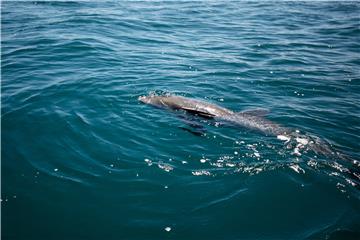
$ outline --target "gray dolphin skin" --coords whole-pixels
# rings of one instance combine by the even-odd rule
[[[207,118],[211,118],[228,122],[246,128],[259,131],[266,135],[271,135],[276,136],[281,135],[288,136],[292,131],[264,118],[264,114],[268,113],[264,110],[252,110],[239,112],[235,112],[217,105],[194,99],[180,96],[170,95],[167,96],[149,95],[147,96],[140,96],[138,100],[146,104],[170,110],[182,110],[188,113]]]

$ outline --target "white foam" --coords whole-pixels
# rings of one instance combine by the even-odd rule
[[[356,186],[356,183],[351,180],[346,178],[346,180],[345,178],[346,182],[350,184],[354,187]]]
[[[169,172],[173,170],[174,168],[171,166],[167,164],[159,163],[158,162],[158,166],[161,170],[162,169],[167,172]]]
[[[296,172],[299,173],[305,173],[305,171],[298,165],[290,165],[292,166],[288,166]]]
[[[278,134],[277,139],[284,141],[289,141],[290,139],[290,137],[283,135],[279,135]]]
[[[297,156],[301,156],[302,155],[299,151],[299,149],[297,146],[294,150],[293,154]]]
[[[301,138],[297,137],[296,140],[297,142],[303,145],[307,145],[309,141],[307,141],[309,140],[305,138]]]
[[[207,175],[211,175],[212,174],[208,171],[203,170],[199,171],[192,171],[192,174],[195,176]]]
[[[153,164],[151,160],[149,159],[144,159],[144,161],[149,165],[147,166],[151,166]]]
[[[226,163],[225,165],[229,167],[235,167],[237,165],[233,163]]]

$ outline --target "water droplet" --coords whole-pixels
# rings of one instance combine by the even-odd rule
[[[167,164],[159,163],[158,162],[158,166],[161,170],[162,169],[167,172],[169,172],[173,170],[174,168],[171,166]]]
[[[152,165],[152,161],[151,160],[146,158],[144,161],[149,165],[147,166],[151,166]]]

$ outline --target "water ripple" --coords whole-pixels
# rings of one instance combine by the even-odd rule
[[[241,2],[146,1],[124,2],[59,2],[45,1],[17,2],[2,2],[2,170],[4,181],[2,192],[4,236],[8,238],[51,238],[55,232],[58,238],[141,238],[145,236],[160,239],[170,236],[180,239],[195,238],[304,239],[313,237],[358,235],[358,222],[360,138],[359,3],[355,2]],[[206,132],[202,137],[196,136],[184,121],[165,111],[140,104],[137,97],[154,92],[159,94],[168,93],[200,99],[237,111],[260,108],[270,109],[268,119],[300,132],[310,140],[317,141],[332,154],[322,155],[294,140],[285,142],[247,130],[205,120],[198,120]],[[28,224],[30,218],[39,225]],[[289,223],[303,222],[295,226]]]

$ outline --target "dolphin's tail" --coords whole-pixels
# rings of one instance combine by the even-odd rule
[[[335,163],[338,162],[346,168],[342,168],[342,172],[349,176],[351,179],[355,180],[358,184],[360,180],[360,161],[357,160],[344,153],[343,153],[334,146],[325,140],[313,135],[307,134],[305,135],[295,132],[291,134],[291,139],[295,139],[297,143],[296,147],[294,149],[294,154],[299,153],[299,149],[305,149],[306,152],[310,151],[314,152],[317,156],[322,156],[327,158],[325,159],[332,160],[329,162],[329,166],[338,167],[340,166]]]
[[[345,157],[346,155],[341,153],[335,149],[335,147],[330,143],[329,142],[314,135],[308,134],[301,134],[297,132],[292,132],[290,135],[291,139],[294,139],[297,145],[296,146],[297,148],[306,149],[306,151],[311,151],[315,153],[316,155],[320,155],[329,158],[340,158],[344,160],[348,159],[350,159]]]
[[[332,157],[336,156],[336,152],[333,149],[332,145],[326,141],[316,136],[309,135],[305,136],[308,137],[310,139],[308,148],[313,151],[317,154],[323,155],[327,157]]]

